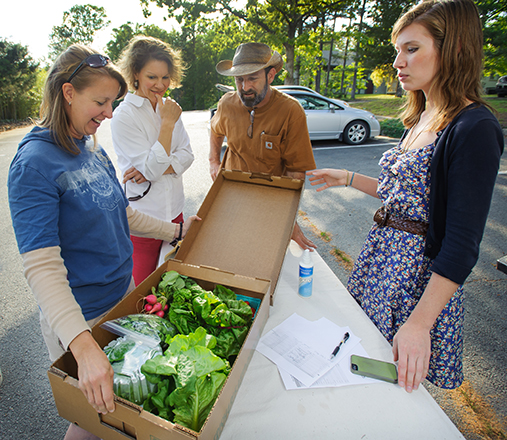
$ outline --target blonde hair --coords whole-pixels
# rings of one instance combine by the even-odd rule
[[[58,146],[71,154],[78,155],[80,151],[70,133],[70,122],[64,108],[67,103],[63,95],[62,86],[68,82],[68,78],[85,58],[97,52],[86,46],[74,44],[58,57],[49,72],[45,83],[42,103],[40,110],[41,126],[50,129],[54,139]],[[120,86],[120,90],[117,98],[123,97],[127,91],[126,82],[120,72],[110,61],[106,66],[98,68],[83,67],[72,80],[72,85],[76,91],[81,91],[90,86],[100,76],[109,76],[117,80]]]
[[[402,31],[410,25],[416,23],[425,27],[432,37],[439,56],[439,68],[431,86],[431,95],[436,108],[436,117],[430,128],[433,131],[439,131],[449,124],[460,111],[466,106],[466,100],[481,104],[487,105],[481,96],[482,88],[480,81],[483,67],[483,41],[482,26],[477,8],[472,0],[427,0],[415,6],[401,17],[395,24],[392,32],[391,39],[394,44]],[[407,92],[407,103],[401,116],[405,127],[410,128],[416,124],[425,108],[426,98],[421,90]]]
[[[170,83],[173,88],[179,86],[183,75],[183,64],[179,52],[173,49],[166,43],[156,38],[144,36],[136,36],[130,42],[123,52],[119,64],[122,71],[125,76],[131,90],[137,89],[135,82],[135,77],[151,59],[165,62],[168,67],[170,79]]]

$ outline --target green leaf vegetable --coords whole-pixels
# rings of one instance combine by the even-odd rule
[[[142,404],[144,409],[170,421],[177,423],[199,432],[224,384],[234,359],[239,352],[248,333],[253,317],[252,307],[243,300],[238,300],[234,291],[217,284],[213,292],[205,290],[192,279],[175,271],[169,271],[163,274],[159,283],[144,300],[148,303],[159,302],[170,307],[165,317],[149,314],[129,315],[114,321],[127,331],[138,332],[149,336],[158,335],[165,354],[143,360],[139,371],[143,391],[135,395],[135,403]],[[108,349],[111,362],[116,366],[115,377],[121,373],[120,369],[124,368],[121,359],[128,347],[113,346]],[[129,396],[133,396],[129,382],[118,389],[122,396],[133,401]],[[146,380],[149,387],[144,386]],[[149,394],[144,392],[148,388]]]
[[[141,369],[148,381],[158,385],[156,393],[150,393],[143,406],[147,410],[175,423],[177,423],[199,432],[223,386],[230,371],[230,364],[216,355],[211,351],[216,345],[216,338],[206,333],[205,328],[200,327],[188,335],[177,335],[170,340],[168,348],[163,356],[158,356],[145,362]]]
[[[194,331],[201,326],[217,339],[217,344],[213,351],[218,356],[227,359],[238,354],[247,335],[253,316],[251,307],[243,301],[236,299],[236,294],[231,290],[217,284],[213,292],[207,291],[189,278],[185,278],[186,287],[174,292],[173,299],[170,305],[168,316],[170,321],[177,327],[180,333],[187,334]]]

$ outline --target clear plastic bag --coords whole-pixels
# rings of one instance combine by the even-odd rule
[[[153,358],[158,355],[162,355],[162,350],[159,344],[148,343],[137,340],[133,340],[130,336],[122,336],[108,343],[108,345],[103,349],[111,363],[114,373],[113,389],[116,395],[137,404],[142,405],[148,394],[156,389],[156,385],[149,383],[141,372],[141,366],[148,360]]]
[[[153,315],[130,315],[103,323],[101,327],[119,336],[120,337],[110,342],[104,349],[114,371],[114,379],[113,388],[116,395],[141,406],[148,394],[156,389],[156,385],[149,383],[141,372],[141,367],[147,360],[163,354],[161,343],[165,341],[165,336],[173,331],[172,326],[167,320]]]
[[[129,335],[134,340],[144,341],[148,344],[165,342],[167,335],[174,336],[178,332],[175,326],[167,320],[156,315],[142,314],[132,314],[112,320],[104,322],[100,327],[120,336]]]

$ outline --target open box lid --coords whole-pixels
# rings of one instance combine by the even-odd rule
[[[221,170],[210,189],[197,214],[203,221],[193,223],[176,256],[182,262],[198,266],[206,266],[252,278],[258,278],[271,281],[270,294],[273,295],[293,229],[304,184],[304,180],[227,170]]]

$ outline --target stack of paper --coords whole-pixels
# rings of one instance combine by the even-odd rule
[[[281,324],[270,331],[261,338],[257,346],[257,350],[277,365],[286,389],[333,387],[355,384],[371,383],[375,380],[355,375],[350,372],[350,355],[354,354],[364,356],[368,356],[360,343],[360,338],[354,335],[348,327],[340,327],[325,318],[311,322],[294,313]],[[331,357],[332,353],[348,331],[349,339],[343,344],[335,357]]]

